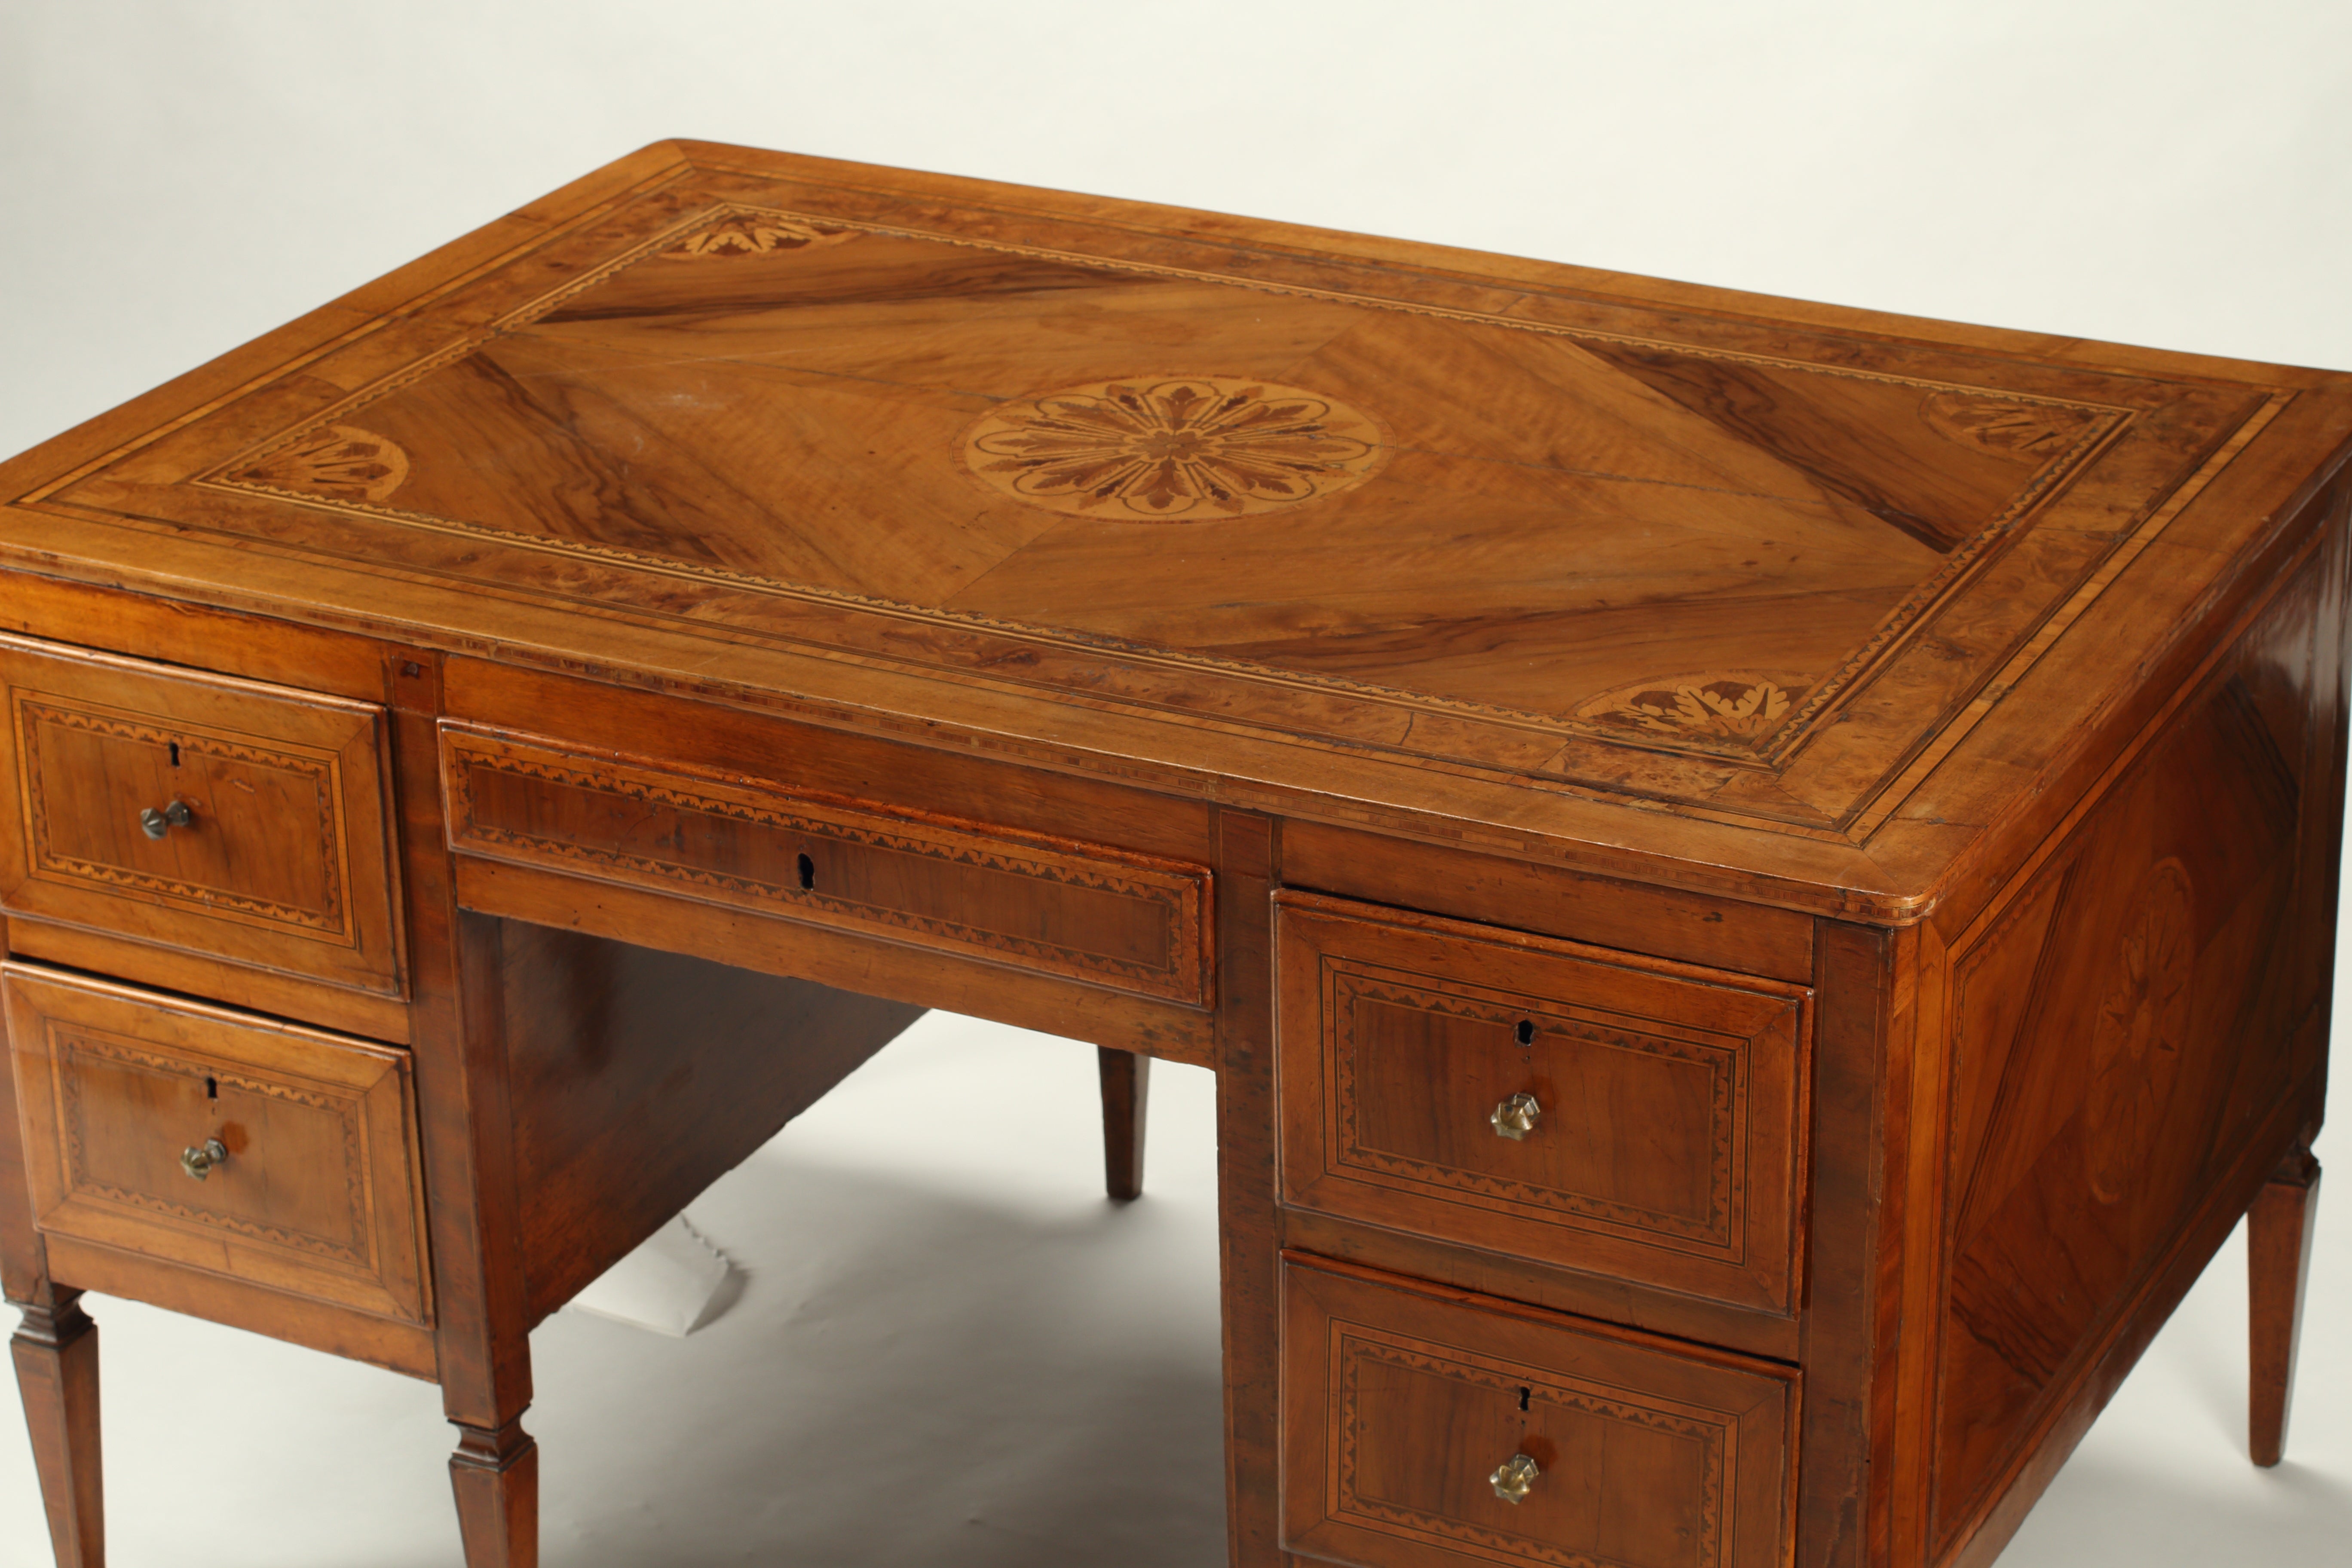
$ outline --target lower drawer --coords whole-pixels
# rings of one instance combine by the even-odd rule
[[[414,1325],[429,1321],[429,1289],[422,1252],[413,1091],[407,1053],[11,961],[0,969],[30,1193],[38,1228],[54,1240],[103,1247],[138,1270],[212,1275]]]
[[[1790,1479],[1797,1383],[1792,1370],[1291,1255],[1284,1262],[1283,1544],[1296,1553],[1371,1568],[1454,1568],[1468,1563],[1538,1563],[1567,1568],[1758,1568],[1784,1562],[1790,1539]]]

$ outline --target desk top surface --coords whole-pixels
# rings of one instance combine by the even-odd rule
[[[1434,247],[693,142],[638,153],[0,469],[0,561],[203,600],[906,729],[1193,794],[1659,875],[1661,861],[1773,901],[1892,917],[1917,910],[1993,826],[2020,816],[2174,645],[2235,612],[2278,566],[2280,531],[2352,433],[2352,378],[1874,315]]]

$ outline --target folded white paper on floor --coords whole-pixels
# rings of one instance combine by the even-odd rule
[[[679,1215],[587,1287],[569,1304],[574,1309],[674,1337],[685,1337],[722,1313],[736,1293],[727,1288],[733,1269],[730,1261]]]

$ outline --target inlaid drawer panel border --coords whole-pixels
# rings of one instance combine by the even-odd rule
[[[1212,873],[1209,868],[1011,828],[719,775],[640,758],[588,753],[550,740],[444,721],[440,734],[449,843],[457,853],[571,872],[873,936],[1194,1006],[1210,1005],[1213,972],[1208,918]],[[793,879],[726,868],[722,856],[701,864],[685,854],[652,854],[581,834],[550,834],[499,817],[478,781],[484,775],[541,788],[548,800],[567,794],[602,798],[636,812],[668,812],[683,824],[703,816],[790,839],[921,863],[1027,887],[1066,910],[1050,930],[1008,931],[939,910],[829,890],[807,856]],[[1156,935],[1156,957],[1122,953],[1080,941],[1087,909],[1121,912]]]
[[[1528,1560],[1564,1568],[1601,1568],[1605,1561],[1366,1496],[1357,1479],[1363,1417],[1363,1371],[1377,1362],[1428,1376],[1482,1386],[1507,1399],[1527,1389],[1533,1404],[1578,1411],[1610,1420],[1664,1431],[1696,1442],[1704,1451],[1706,1479],[1696,1527],[1701,1563],[1722,1561],[1726,1493],[1738,1460],[1738,1414],[1683,1404],[1598,1382],[1544,1371],[1394,1331],[1373,1331],[1335,1320],[1330,1325],[1329,1363],[1343,1369],[1330,1400],[1330,1421],[1339,1436],[1328,1493],[1332,1518],[1474,1544],[1503,1555],[1508,1561]]]
[[[1603,1229],[1648,1245],[1668,1246],[1738,1267],[1748,1261],[1744,1221],[1747,1161],[1750,1079],[1736,1040],[1699,1037],[1696,1030],[1667,1031],[1647,1019],[1652,1032],[1635,1033],[1546,1000],[1465,984],[1433,986],[1419,976],[1325,954],[1320,977],[1337,1047],[1327,1066],[1339,1162],[1357,1179],[1391,1184],[1401,1190],[1444,1186],[1464,1201],[1511,1214],[1529,1206],[1550,1210],[1572,1223]],[[1699,1065],[1710,1075],[1709,1100],[1719,1131],[1710,1147],[1707,1215],[1696,1224],[1667,1210],[1638,1206],[1400,1157],[1365,1145],[1359,1130],[1360,1099],[1355,1068],[1353,1003],[1362,1000],[1396,1002],[1437,1013],[1479,1017],[1507,1028],[1523,1019],[1544,1019],[1577,1037],[1617,1049]]]
[[[1810,1112],[1811,993],[1808,987],[1286,888],[1276,895],[1279,1163],[1282,1200],[1292,1208],[1784,1318],[1793,1315],[1803,1265]],[[1653,1128],[1646,1157],[1621,1096],[1642,1085],[1692,1119],[1673,1139]],[[1584,1138],[1607,1138],[1598,1168],[1636,1190],[1578,1187],[1576,1156],[1540,1149],[1581,1125]],[[1516,1142],[1488,1135],[1487,1121],[1517,1088],[1536,1093],[1541,1123]],[[1451,1023],[1485,1034],[1417,1037],[1413,1031]],[[1412,1097],[1424,1074],[1435,1110],[1424,1112]],[[1398,1014],[1399,1024],[1366,1023],[1367,1012]],[[1638,1080],[1608,1062],[1647,1064]],[[1658,1074],[1704,1075],[1680,1089]],[[1438,1053],[1421,1061],[1395,1054],[1419,1049]]]
[[[42,1234],[121,1253],[133,1278],[150,1281],[162,1270],[193,1270],[422,1328],[433,1321],[412,1060],[405,1050],[12,960],[0,966],[10,1061],[26,1145],[26,1184]],[[122,1160],[126,1142],[155,1145],[154,1169],[171,1167],[173,1150],[201,1143],[207,1130],[224,1145],[225,1175],[202,1178],[184,1168],[131,1186],[107,1176],[101,1162]],[[307,1125],[332,1130],[289,1156],[283,1124],[246,1122],[232,1108],[259,1101],[289,1106]],[[324,1195],[306,1226],[236,1211],[306,1189]],[[91,1079],[150,1086],[131,1098],[89,1105]],[[201,1119],[188,1116],[186,1103],[215,1102]]]
[[[1284,1546],[1319,1557],[1389,1568],[1476,1563],[1546,1564],[1546,1568],[1620,1568],[1621,1559],[1535,1533],[1565,1522],[1538,1507],[1495,1509],[1479,1477],[1517,1450],[1540,1460],[1534,1486],[1544,1496],[1563,1486],[1591,1494],[1601,1512],[1680,1505],[1671,1521],[1643,1520],[1652,1532],[1686,1535],[1685,1562],[1708,1568],[1758,1568],[1783,1562],[1790,1536],[1801,1380],[1797,1370],[1286,1249],[1282,1258]],[[1690,1491],[1619,1497],[1610,1485],[1561,1467],[1561,1417],[1654,1431],[1690,1446]],[[1402,1426],[1375,1418],[1368,1375],[1381,1368],[1464,1391],[1490,1412],[1486,1447],[1452,1421]],[[1444,1476],[1460,1473],[1470,1491],[1448,1509],[1414,1505],[1363,1482],[1371,1443],[1391,1467],[1411,1456],[1426,1492],[1443,1493]]]
[[[358,935],[346,911],[350,868],[332,813],[322,812],[318,819],[320,858],[325,872],[320,909],[310,910],[59,853],[52,843],[40,751],[43,726],[82,731],[255,764],[311,779],[322,801],[339,800],[344,794],[338,754],[315,748],[266,747],[191,725],[161,726],[142,716],[87,704],[67,709],[19,692],[15,704],[16,733],[24,769],[27,837],[34,877],[75,885],[95,882],[216,918],[283,927],[347,947],[358,946]]]
[[[385,710],[380,705],[0,633],[0,680],[7,709],[0,729],[0,785],[21,831],[0,835],[0,902],[12,916],[97,932],[387,998],[405,995],[404,942],[389,810],[391,775]],[[299,897],[257,884],[250,856],[281,843],[317,882]],[[142,755],[170,759],[152,796],[125,798],[112,770],[136,766]],[[194,814],[141,838],[134,807],[186,804]],[[102,748],[87,780],[51,749],[79,742]],[[281,800],[268,798],[275,780],[290,784]],[[132,846],[106,853],[110,833]]]

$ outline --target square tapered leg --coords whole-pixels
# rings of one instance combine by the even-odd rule
[[[2280,1463],[2283,1454],[2321,1174],[2318,1163],[2306,1150],[2289,1157],[2258,1195],[2248,1214],[2251,1321],[2250,1450],[2255,1465],[2268,1467]]]
[[[96,1326],[80,1307],[78,1291],[59,1291],[50,1307],[27,1306],[11,1346],[58,1568],[103,1568],[104,1542],[100,1413],[99,1339]]]

